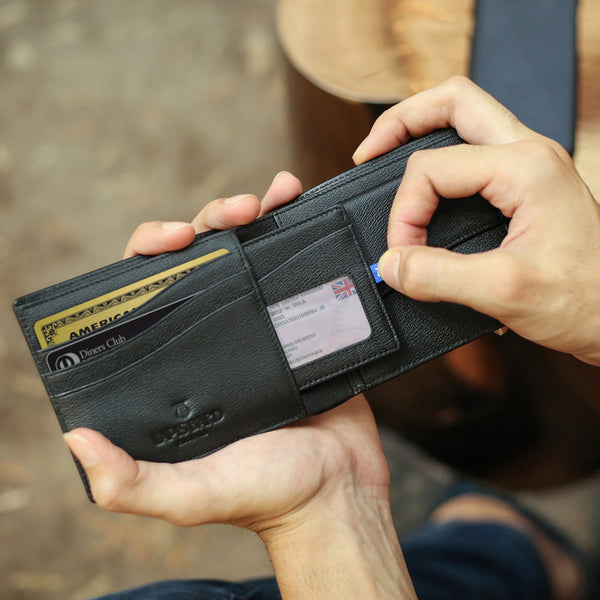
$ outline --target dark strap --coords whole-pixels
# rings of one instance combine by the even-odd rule
[[[533,129],[556,140],[572,154],[574,147],[577,77],[576,42],[576,16],[577,0],[476,0],[476,23],[472,46],[471,69],[471,78],[511,110],[520,120]]]

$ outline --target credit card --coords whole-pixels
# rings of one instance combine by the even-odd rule
[[[267,307],[272,322],[291,368],[294,369],[364,340],[371,336],[371,328],[354,284],[350,277],[343,276],[339,278],[278,302]]]
[[[175,282],[189,274],[198,266],[230,252],[223,248],[197,258],[129,285],[102,295],[39,320],[33,325],[35,333],[42,349],[73,340],[89,334],[113,322],[146,302],[154,296]]]
[[[80,363],[89,358],[94,357],[119,346],[128,340],[145,331],[196,294],[175,301],[122,323],[117,323],[107,328],[103,328],[95,333],[85,336],[69,344],[62,345],[48,353],[46,360],[49,370],[53,372],[67,368]]]

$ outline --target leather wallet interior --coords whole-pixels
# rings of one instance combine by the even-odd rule
[[[385,250],[388,212],[412,151],[464,143],[453,130],[443,130],[417,140],[320,185],[251,224],[232,230],[203,233],[184,250],[148,257],[139,255],[20,298],[13,305],[63,431],[82,426],[98,430],[137,459],[174,462],[200,457],[244,437],[270,430],[334,407],[354,395],[499,327],[497,321],[464,307],[446,303],[422,303],[411,300],[377,280],[371,268]],[[506,220],[481,197],[442,200],[428,230],[428,244],[466,253],[485,251],[498,246],[506,233]],[[115,303],[135,302],[136,306],[115,316]],[[110,294],[119,291],[117,301]]]

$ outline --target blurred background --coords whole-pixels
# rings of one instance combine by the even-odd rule
[[[394,2],[395,10],[404,10],[392,31],[402,40],[403,72],[399,87],[359,102],[355,92],[335,97],[322,81],[298,74],[281,51],[276,31],[275,0],[0,0],[0,600],[79,600],[160,579],[188,577],[244,578],[271,573],[268,557],[254,535],[232,527],[212,525],[187,531],[155,520],[105,513],[87,500],[44,389],[10,307],[14,298],[120,259],[128,237],[145,220],[190,220],[210,199],[245,192],[262,195],[278,170],[298,171],[308,187],[350,166],[350,153],[368,129],[377,111],[392,99],[425,88],[464,68],[470,24],[426,2]],[[522,366],[522,355],[529,358],[526,411],[502,410],[474,420],[477,431],[499,430],[498,419],[523,419],[524,427],[503,436],[511,447],[520,435],[523,451],[503,462],[490,455],[474,465],[456,457],[457,444],[475,455],[473,428],[453,427],[470,409],[444,404],[452,386],[444,367],[434,362],[371,396],[380,418],[388,424],[383,437],[391,459],[399,529],[413,527],[428,500],[453,476],[448,463],[507,487],[524,491],[524,498],[559,522],[587,546],[594,544],[593,504],[598,502],[600,451],[600,412],[597,374],[569,360],[542,353],[509,338],[504,349]],[[600,45],[593,41],[589,17],[582,30],[591,51],[584,56],[581,113],[588,125],[579,132],[578,166],[590,180],[600,172],[597,142],[600,137],[599,81]],[[456,53],[447,53],[451,64],[440,72],[407,23],[428,27],[439,42],[441,26],[452,32]],[[438,461],[421,454],[406,439],[436,454]],[[455,415],[442,423],[432,416]]]
[[[290,166],[281,61],[275,36],[272,0],[148,0],[87,2],[76,0],[11,0],[0,2],[0,444],[0,598],[5,599],[80,599],[160,578],[194,576],[239,578],[269,572],[270,566],[260,543],[244,531],[222,527],[181,530],[160,522],[105,513],[88,503],[60,430],[10,306],[16,297],[120,259],[128,238],[138,224],[148,219],[190,220],[209,199],[241,192],[263,194],[275,173]]]

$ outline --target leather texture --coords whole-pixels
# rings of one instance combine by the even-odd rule
[[[136,256],[15,300],[14,308],[63,430],[83,426],[98,430],[137,459],[172,463],[203,456],[246,436],[277,428],[333,407],[355,395],[499,327],[496,321],[460,305],[415,302],[374,279],[369,268],[386,249],[387,220],[393,199],[412,151],[464,143],[453,130],[440,130],[349,171],[313,189],[246,227],[200,234],[186,249],[153,257]],[[120,319],[117,324],[194,294],[152,327],[113,349],[62,370],[50,372],[45,359],[52,348],[41,349],[33,329],[35,321],[221,248],[230,252],[196,269]],[[351,277],[372,331],[367,339],[293,369],[288,363],[266,307],[342,276]],[[466,253],[485,251],[498,246],[506,233],[506,220],[480,196],[457,200],[442,200],[428,231],[428,244]]]

